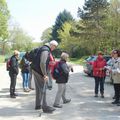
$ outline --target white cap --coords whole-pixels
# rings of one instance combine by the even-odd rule
[[[50,45],[55,45],[57,47],[58,46],[58,42],[54,40],[52,40],[51,42],[50,40]]]

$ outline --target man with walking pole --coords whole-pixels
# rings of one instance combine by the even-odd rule
[[[48,66],[50,61],[49,57],[50,59],[50,55],[51,51],[52,51],[57,47],[58,43],[54,40],[53,40],[48,44],[50,45],[44,45],[41,47],[40,48],[37,53],[37,55],[35,59],[35,61],[32,66],[32,71],[34,76],[36,91],[36,97],[35,108],[36,110],[41,109],[42,109],[44,113],[51,113],[55,110],[54,108],[47,105],[46,98],[46,83],[48,80]]]

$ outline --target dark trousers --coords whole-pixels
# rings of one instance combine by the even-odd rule
[[[95,77],[95,94],[98,94],[99,87],[100,85],[100,93],[103,94],[104,94],[104,85],[105,77]]]
[[[119,102],[120,94],[120,84],[114,84],[115,96],[115,101],[118,102]]]
[[[11,80],[10,87],[10,95],[14,95],[15,91],[16,82],[17,76],[17,74],[11,73],[9,73],[10,79]]]

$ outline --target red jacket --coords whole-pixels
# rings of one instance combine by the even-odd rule
[[[49,69],[52,71],[56,63],[54,58],[50,52],[50,60],[49,65]]]
[[[93,64],[93,76],[98,77],[105,77],[106,75],[105,69],[104,68],[106,65],[106,60],[103,58],[99,58],[99,55],[97,59]]]

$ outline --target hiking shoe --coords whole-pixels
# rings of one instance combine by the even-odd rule
[[[65,99],[67,100],[63,101],[63,104],[69,103],[71,100],[72,99]]]
[[[97,95],[96,93],[94,97],[98,97],[98,93]]]
[[[10,95],[10,98],[16,98],[16,96],[14,95]]]
[[[14,96],[18,96],[18,94],[14,93]]]
[[[53,107],[60,108],[62,108],[62,105],[57,104],[55,105],[54,103]]]
[[[36,106],[35,109],[36,110],[42,109],[41,108],[41,104],[40,106]]]
[[[113,101],[112,104],[118,104],[120,102],[117,101]]]
[[[44,108],[43,106],[43,112],[46,113],[51,113],[57,109],[54,108],[49,106],[45,106]]]
[[[112,99],[115,99],[116,97],[114,95]]]
[[[101,94],[101,98],[104,98],[104,96],[105,95]]]

